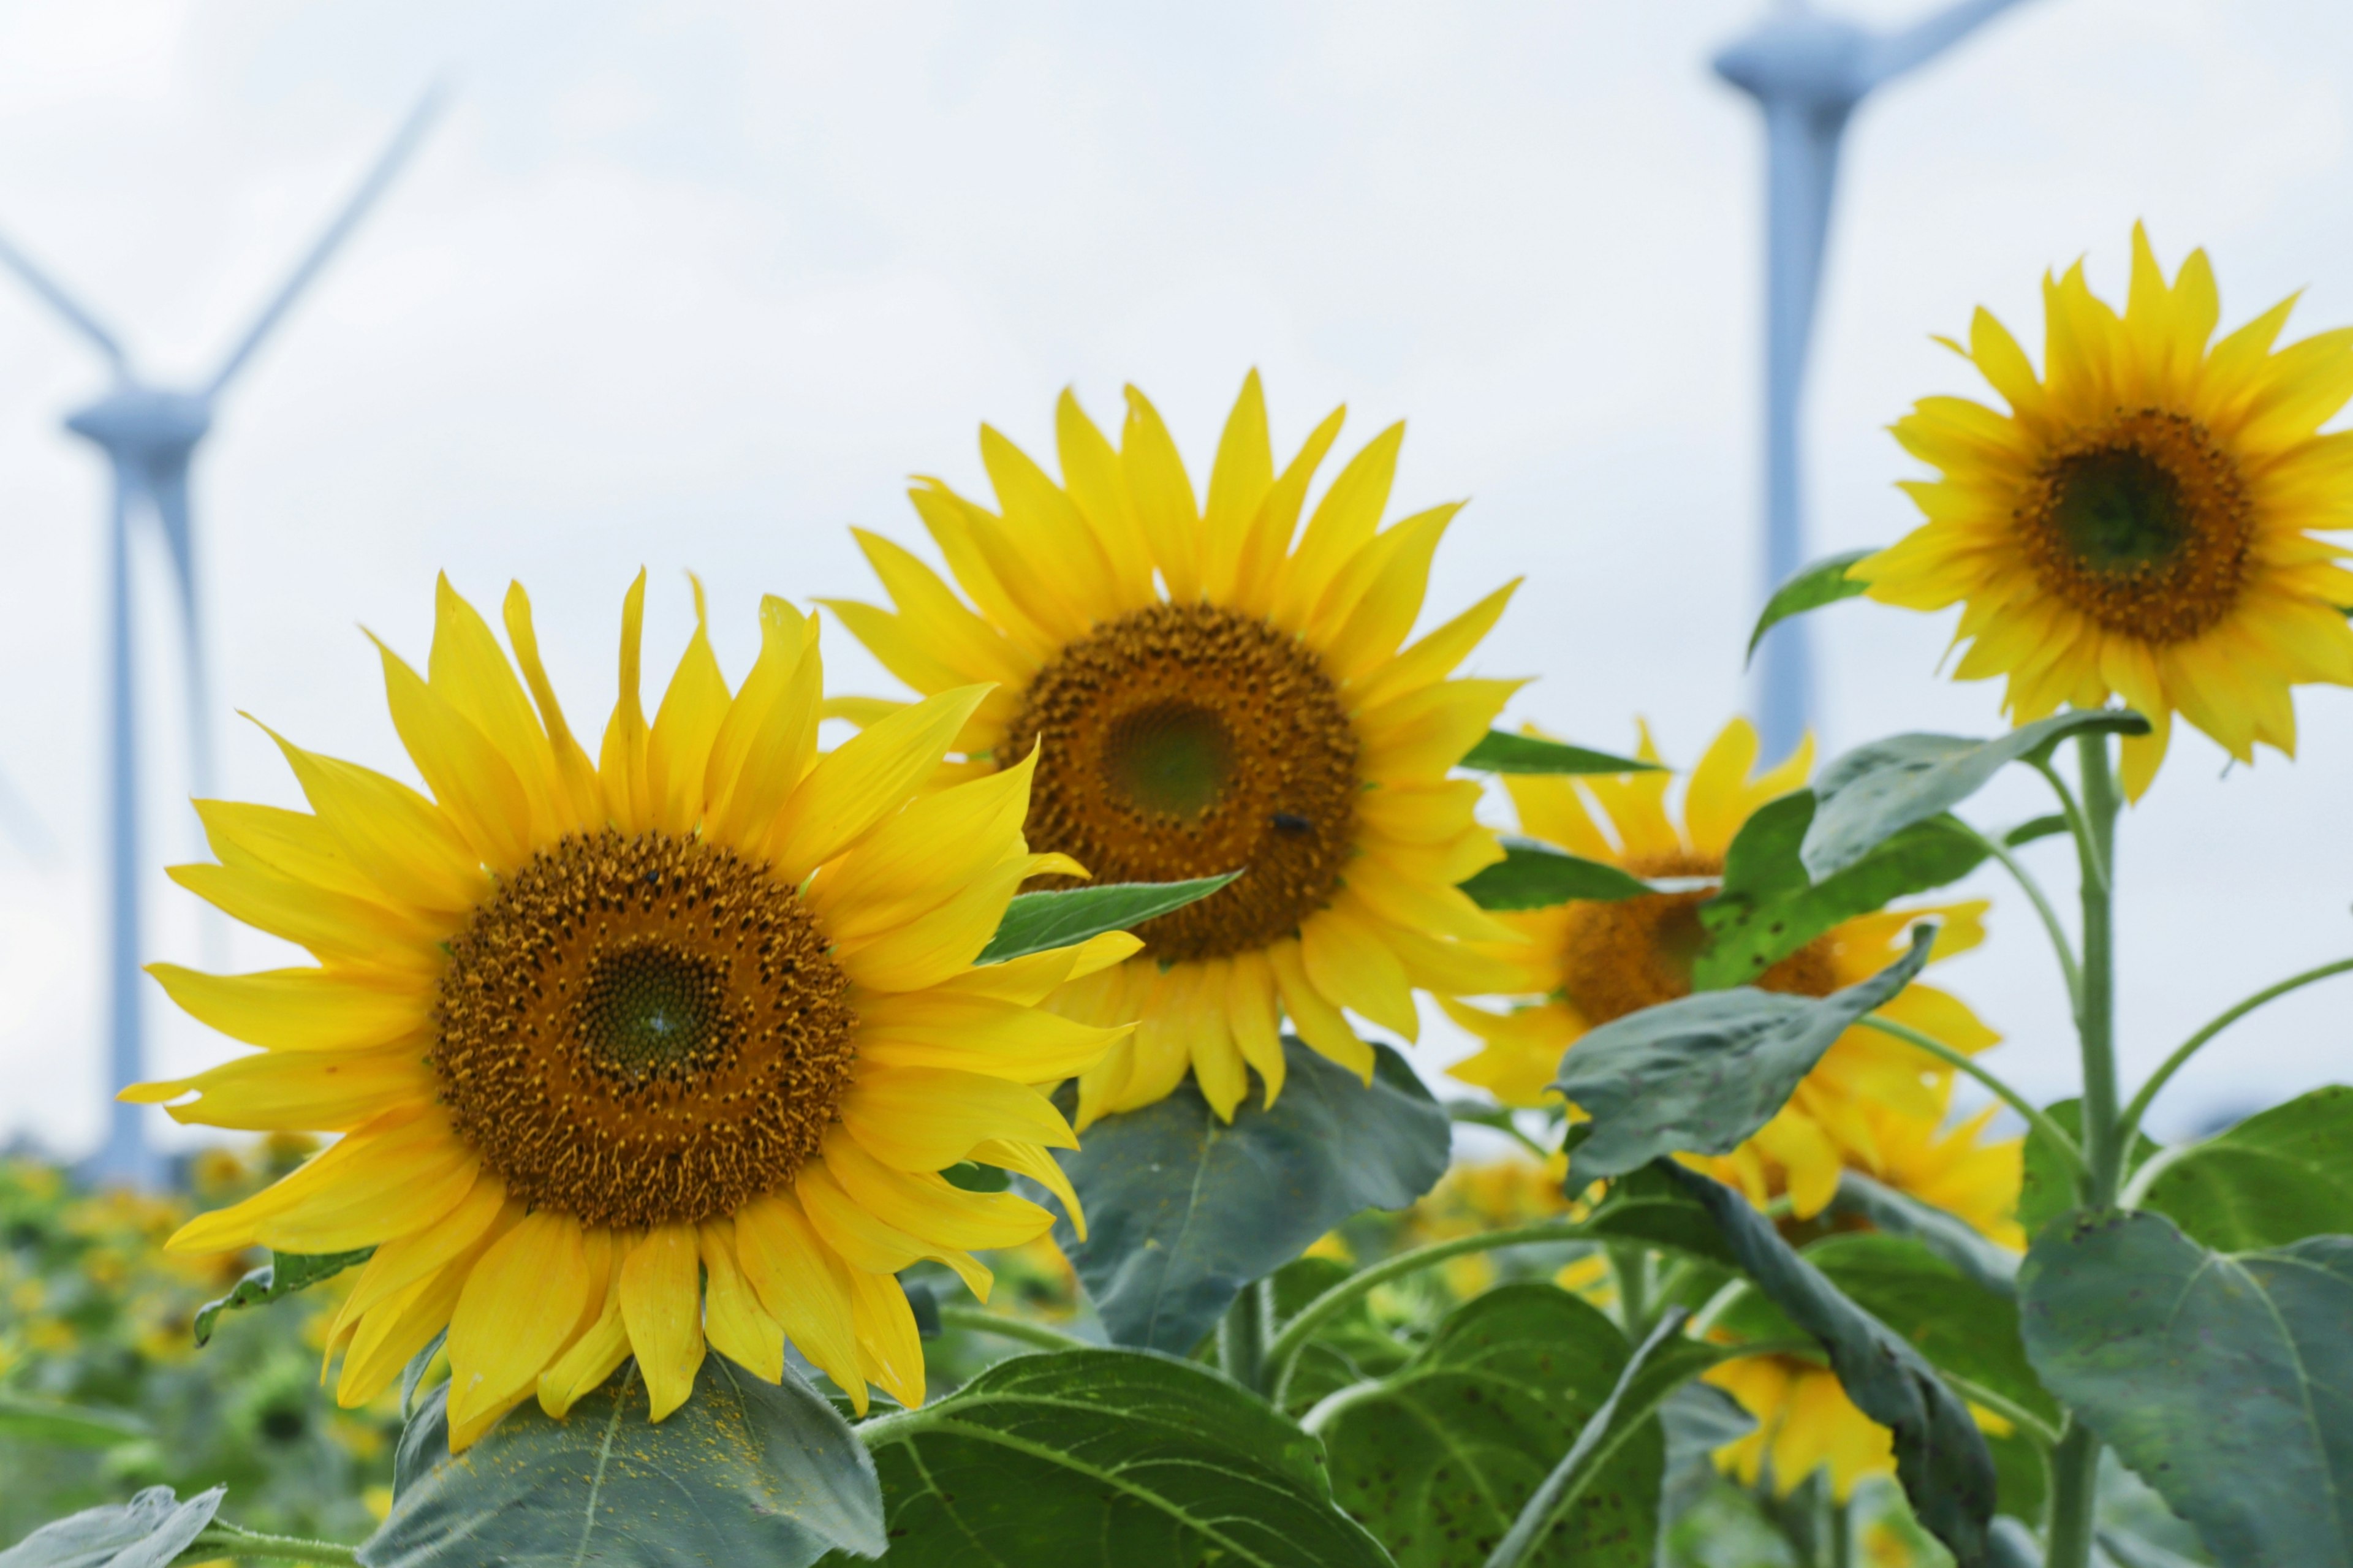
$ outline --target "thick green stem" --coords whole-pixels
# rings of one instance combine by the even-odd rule
[[[2014,1110],[2048,1142],[2080,1182],[2086,1167],[2074,1139],[2043,1111],[2008,1083],[1959,1051],[1911,1026],[1873,1013],[1858,1020],[1861,1026],[1908,1043],[1977,1079]]]
[[[1245,1286],[1220,1321],[1218,1335],[1218,1351],[1220,1367],[1232,1381],[1253,1393],[1262,1391],[1267,1369],[1266,1339],[1271,1291],[1267,1281],[1260,1281]]]
[[[2115,962],[2114,939],[2115,824],[2120,804],[2111,771],[2106,736],[2088,733],[2077,738],[2084,800],[2081,815],[2083,978],[2077,1019],[2083,1068],[2084,1200],[2088,1207],[2105,1207],[2115,1202],[2125,1163],[2119,1142],[2118,1086],[2114,1036]]]
[[[216,1520],[197,1535],[174,1561],[204,1561],[223,1556],[334,1565],[356,1563],[355,1547],[342,1543],[274,1535],[242,1529]]]
[[[2101,1447],[2087,1428],[2072,1423],[2051,1456],[2051,1473],[2052,1481],[2046,1541],[2045,1568],[2089,1568],[2096,1524],[2094,1510]]]
[[[1096,1348],[1086,1342],[1046,1325],[1017,1319],[979,1308],[947,1304],[938,1309],[943,1326],[985,1333],[1052,1351]]]
[[[1649,1254],[1641,1247],[1622,1246],[1609,1248],[1609,1258],[1617,1290],[1622,1329],[1630,1338],[1639,1338],[1649,1331],[1650,1287]]]
[[[1854,1568],[1853,1509],[1852,1502],[1839,1500],[1833,1491],[1829,1501],[1829,1555],[1832,1568]]]
[[[2119,1142],[2129,1147],[2139,1130],[2144,1114],[2164,1086],[2200,1049],[2233,1023],[2274,999],[2314,983],[2353,970],[2353,957],[2325,964],[2287,978],[2242,1000],[2204,1026],[2177,1048],[2142,1087],[2120,1114],[2118,1132]]]

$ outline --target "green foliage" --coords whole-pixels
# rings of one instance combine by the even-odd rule
[[[1189,1568],[1213,1563],[1264,1568],[1383,1568],[1381,1548],[1334,1504],[1319,1444],[1270,1407],[1214,1373],[1165,1357],[1128,1352],[1085,1350],[1003,1361],[947,1398],[871,1422],[862,1429],[880,1468],[892,1559],[927,1568],[994,1568],[1006,1563],[1045,1563],[1056,1568]]]
[[[1082,1243],[1064,1217],[1054,1230],[1114,1342],[1185,1355],[1200,1342],[1245,1285],[1275,1272],[1338,1223],[1366,1208],[1401,1208],[1430,1189],[1445,1169],[1451,1144],[1451,1123],[1403,1059],[1383,1046],[1370,1087],[1294,1039],[1285,1038],[1286,1083],[1271,1110],[1261,1105],[1256,1082],[1229,1124],[1220,1121],[1190,1080],[1155,1105],[1103,1119],[1090,1128],[1080,1149],[1059,1156],[1086,1211],[1091,1235]]]
[[[0,1436],[68,1447],[108,1448],[151,1435],[150,1428],[136,1417],[121,1412],[0,1394]]]
[[[1876,552],[1866,549],[1837,553],[1809,563],[1781,584],[1771,595],[1754,627],[1745,654],[1750,661],[1769,629],[1783,620],[1866,593],[1869,584],[1848,576],[1848,569]]]
[[[1857,1170],[1842,1171],[1840,1184],[1831,1210],[1866,1219],[1874,1230],[1915,1240],[1976,1288],[2007,1299],[2014,1298],[2018,1257],[1995,1245],[1957,1216],[1883,1184]]]
[[[1694,1195],[1708,1211],[1748,1278],[1792,1322],[1820,1343],[1848,1395],[1860,1409],[1893,1432],[1899,1479],[1922,1523],[1947,1547],[1962,1568],[1976,1568],[1987,1560],[1986,1532],[1996,1503],[1996,1477],[1990,1455],[1969,1412],[1914,1344],[1844,1296],[1819,1268],[1793,1250],[1767,1220],[1730,1188],[1665,1160],[1657,1168]]]
[[[1500,1286],[1459,1308],[1409,1362],[1386,1377],[1339,1394],[1307,1421],[1329,1448],[1335,1494],[1350,1514],[1371,1530],[1402,1568],[1477,1568],[1607,1398],[1628,1361],[1627,1341],[1607,1316],[1553,1285],[1527,1283]],[[1593,1462],[1550,1514],[1528,1563],[1651,1568],[1663,1448],[1652,1409],[1647,1408],[1618,1426],[1613,1451]],[[1704,1346],[1687,1345],[1704,1366],[1717,1358]],[[1678,1364],[1671,1388],[1697,1367]]]
[[[195,1542],[215,1517],[226,1492],[218,1486],[180,1502],[170,1488],[158,1486],[142,1490],[127,1503],[92,1508],[49,1523],[0,1554],[0,1568],[162,1568]]]
[[[246,1273],[228,1294],[198,1307],[192,1322],[195,1342],[200,1346],[209,1343],[217,1321],[224,1311],[272,1303],[341,1272],[365,1263],[374,1255],[375,1247],[324,1255],[272,1254],[272,1262]]]
[[[2164,1213],[2195,1241],[2219,1251],[2245,1251],[2277,1247],[2318,1235],[2353,1235],[2353,1089],[2330,1085],[2253,1115],[2210,1139],[2162,1155],[2144,1171],[2147,1185],[2138,1205]]]
[[[1722,891],[1698,911],[1711,940],[1693,963],[1693,987],[1702,991],[1753,983],[1773,965],[1841,922],[1881,909],[1893,900],[1950,884],[1977,868],[1988,853],[1978,836],[1948,815],[1936,815],[1898,830],[1846,868],[1815,881],[1800,858],[1799,848],[1817,814],[1817,796],[1802,790],[1767,804],[1749,817],[1729,847]]]
[[[1109,931],[1126,930],[1218,892],[1242,873],[1239,872],[1169,883],[1114,883],[1015,894],[998,928],[976,962],[994,963],[1078,942]]]
[[[472,1568],[486,1563],[525,1568],[604,1562],[661,1568],[745,1561],[797,1568],[839,1549],[872,1558],[885,1548],[873,1462],[835,1408],[788,1369],[781,1384],[765,1384],[713,1352],[705,1358],[691,1399],[659,1425],[646,1421],[646,1397],[633,1363],[575,1405],[565,1420],[550,1420],[527,1402],[459,1457],[448,1454],[445,1384],[425,1397],[401,1442],[394,1507],[381,1530],[358,1550],[364,1568]]]
[[[1492,731],[1480,740],[1458,765],[1467,770],[1521,774],[1613,774],[1665,771],[1660,763],[1611,754],[1555,741],[1500,731]]]
[[[2149,721],[2126,710],[2071,710],[1986,741],[1932,734],[1906,734],[1872,742],[1841,755],[1821,771],[1813,786],[1820,804],[1801,844],[1800,858],[1813,879],[1823,879],[1851,866],[1905,827],[1945,813],[1976,792],[2007,763],[2044,758],[2061,741],[2084,733],[2144,734]]]
[[[1742,988],[1694,994],[1614,1020],[1584,1036],[1566,1053],[1554,1087],[1586,1115],[1589,1130],[1571,1149],[1568,1190],[1637,1168],[1662,1155],[1680,1152],[1728,1153],[1770,1119],[1831,1044],[1857,1020],[1902,990],[1926,963],[1935,928],[1922,927],[1905,958],[1867,980],[1820,999]]]
[[[2280,1249],[2231,1254],[2209,1250],[2155,1213],[2073,1213],[2038,1235],[2020,1277],[2025,1344],[2038,1374],[2233,1568],[2285,1568],[2353,1561],[2353,1237],[2314,1237]]]
[[[1509,911],[1542,909],[1576,900],[1619,900],[1642,896],[1653,890],[1649,884],[1618,867],[1527,843],[1506,844],[1504,859],[1481,869],[1460,886],[1483,910]]]
[[[2073,1209],[2079,1201],[2073,1176],[2058,1152],[2040,1131],[2030,1127],[2023,1154],[2023,1170],[2017,1219],[2031,1238],[2052,1219]],[[2080,1099],[2070,1098],[2044,1107],[2045,1115],[2064,1132],[2080,1140],[2082,1130],[2082,1108]],[[2158,1144],[2137,1131],[2126,1169],[2136,1169],[2158,1152]]]

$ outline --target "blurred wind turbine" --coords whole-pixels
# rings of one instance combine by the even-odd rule
[[[140,377],[117,339],[71,296],[5,239],[0,239],[0,265],[5,265],[105,356],[114,383],[107,395],[67,418],[66,427],[102,448],[115,480],[109,522],[108,682],[108,958],[106,967],[110,1093],[108,1137],[89,1170],[102,1181],[144,1186],[157,1184],[161,1163],[144,1140],[143,1108],[113,1101],[111,1093],[145,1077],[142,1020],[138,753],[132,637],[132,527],[140,514],[151,515],[168,547],[179,602],[192,783],[200,796],[211,790],[212,764],[203,631],[187,487],[189,465],[196,446],[210,429],[216,401],[392,181],[443,105],[445,94],[438,85],[421,99],[359,186],[204,385],[196,391],[173,391]]]
[[[1803,0],[1784,0],[1763,24],[1717,54],[1715,73],[1757,100],[1767,127],[1766,531],[1762,567],[1766,596],[1806,563],[1800,501],[1797,422],[1842,138],[1852,113],[1866,96],[1893,79],[1925,64],[2017,1],[1964,0],[1907,28],[1884,34],[1813,11]],[[1806,620],[1792,616],[1767,634],[1758,678],[1759,728],[1766,759],[1781,758],[1795,746],[1812,719],[1812,673]]]

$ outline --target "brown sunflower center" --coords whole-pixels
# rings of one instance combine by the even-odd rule
[[[792,889],[731,850],[655,832],[629,838],[609,830],[542,849],[480,905],[449,944],[450,963],[439,984],[434,1061],[451,1121],[519,1202],[572,1215],[593,1226],[636,1226],[712,1217],[786,1182],[815,1152],[849,1080],[854,1055],[847,977],[829,955],[824,936]]]
[[[1583,901],[1569,904],[1560,957],[1563,994],[1589,1025],[1598,1026],[1642,1009],[1692,994],[1694,963],[1708,935],[1696,912],[1713,892],[1698,891],[1649,895],[1614,902]],[[1818,939],[1768,968],[1756,983],[1762,990],[1820,997],[1837,989],[1836,975],[1825,941]],[[1719,858],[1680,855],[1631,858],[1626,868],[1643,879],[1720,876],[1723,867]]]
[[[2189,640],[2211,627],[2230,611],[2243,586],[2253,529],[2252,509],[2239,468],[2198,423],[2178,414],[2142,408],[2070,439],[2047,458],[2019,502],[2016,516],[2025,551],[2041,584],[2107,629],[2158,644]]]
[[[1090,868],[1097,882],[1178,880],[1242,868],[1243,878],[1218,894],[1139,927],[1148,952],[1169,963],[1209,958],[1263,946],[1292,933],[1331,897],[1354,834],[1359,743],[1332,680],[1299,639],[1255,617],[1208,605],[1155,605],[1107,623],[1064,648],[1032,679],[1012,731],[1021,749],[1001,761],[1017,762],[1035,737],[1043,743],[1025,831],[1034,849],[1067,853]]]

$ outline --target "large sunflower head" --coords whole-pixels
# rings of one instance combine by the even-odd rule
[[[2244,762],[2258,741],[2292,754],[2296,735],[2290,688],[2301,682],[2353,682],[2353,638],[2341,606],[2353,605],[2353,575],[2337,563],[2346,552],[2313,535],[2353,526],[2353,433],[2319,433],[2353,395],[2353,329],[2327,332],[2274,351],[2292,299],[2214,342],[2220,300],[2205,254],[2194,251],[2168,284],[2137,225],[2129,299],[2121,316],[2089,289],[2080,263],[2044,285],[2045,354],[2040,377],[2011,335],[1984,309],[1975,314],[1968,356],[2008,405],[2008,414],[1954,396],[1922,399],[1893,430],[1907,451],[1941,471],[1939,479],[1905,484],[1929,521],[1851,571],[1876,599],[1921,610],[1964,605],[1956,639],[1970,642],[1955,672],[1962,679],[2006,676],[2005,707],[2019,723],[2118,697],[2153,721],[2151,734],[2124,741],[2125,787],[2137,798],[2157,773],[2176,710]]]
[[[1691,993],[1693,962],[1705,935],[1697,909],[1712,894],[1702,888],[1610,902],[1582,900],[1505,918],[1525,936],[1517,989],[1544,999],[1501,1015],[1442,996],[1448,1013],[1482,1041],[1482,1049],[1448,1070],[1515,1105],[1540,1105],[1564,1052],[1592,1027]],[[1757,806],[1806,783],[1811,743],[1772,770],[1757,774],[1757,734],[1744,719],[1721,730],[1690,776],[1678,823],[1666,805],[1672,774],[1663,771],[1572,780],[1553,774],[1507,777],[1522,832],[1584,858],[1618,865],[1643,879],[1720,877],[1732,838]],[[1888,1154],[1873,1117],[1881,1108],[1936,1122],[1949,1070],[1915,1048],[1859,1026],[1840,1037],[1772,1121],[1733,1153],[1701,1164],[1761,1205],[1786,1191],[1799,1216],[1810,1217],[1830,1202],[1843,1165],[1881,1172]],[[1820,996],[1876,973],[1900,958],[1911,924],[1926,917],[1941,921],[1933,957],[1947,957],[1982,940],[1982,902],[1875,912],[1841,923],[1767,971],[1757,984],[1767,990]],[[2000,1038],[1949,993],[1916,982],[1877,1011],[1972,1053]],[[1639,754],[1653,761],[1657,752],[1645,730]]]
[[[938,693],[821,755],[818,624],[776,597],[762,602],[759,658],[732,691],[700,622],[650,723],[638,700],[642,575],[624,605],[617,702],[594,762],[575,735],[543,669],[521,587],[505,603],[512,664],[480,616],[443,581],[427,672],[382,652],[392,719],[427,790],[279,741],[311,809],[199,802],[217,863],[174,868],[174,879],[235,917],[310,950],[317,965],[223,977],[155,964],[164,989],[193,1016],[261,1051],[194,1077],[125,1091],[185,1121],[228,1128],[342,1132],[332,1147],[257,1196],[189,1223],[169,1245],[196,1254],[260,1246],[304,1255],[375,1248],[333,1324],[343,1403],[364,1403],[446,1325],[453,1447],[533,1394],[556,1415],[635,1354],[658,1420],[685,1400],[708,1345],[774,1382],[787,1338],[864,1408],[870,1381],[909,1405],[923,1398],[923,1352],[896,1271],[933,1258],[986,1294],[990,1276],[971,1251],[1022,1244],[1050,1227],[1050,1215],[1016,1195],[963,1191],[937,1173],[968,1159],[1023,1171],[1074,1201],[1046,1148],[1074,1142],[1065,1120],[1034,1087],[1092,1066],[1118,1033],[1039,1009],[1052,988],[1135,951],[1124,935],[983,968],[973,963],[1026,878],[1082,868],[1024,843],[1033,763],[932,789],[947,745],[989,695],[978,684]]]
[[[1341,468],[1310,510],[1307,495],[1343,419],[1335,411],[1278,471],[1254,373],[1228,420],[1204,497],[1198,495],[1159,414],[1132,387],[1116,448],[1065,392],[1057,407],[1059,481],[992,428],[980,433],[994,510],[925,479],[911,493],[955,585],[889,540],[858,534],[897,610],[844,602],[836,613],[894,674],[926,695],[996,680],[956,742],[978,771],[1036,766],[1027,828],[1033,845],[1076,857],[1104,881],[1177,879],[1240,871],[1224,891],[1138,928],[1143,952],[1066,991],[1054,1004],[1077,1018],[1141,1026],[1079,1081],[1079,1122],[1161,1100],[1190,1071],[1219,1114],[1230,1117],[1257,1068],[1271,1100],[1282,1084],[1282,1016],[1314,1049],[1369,1077],[1374,1060],[1345,1013],[1413,1038],[1416,989],[1480,994],[1509,978],[1496,956],[1513,936],[1455,888],[1501,852],[1473,817],[1479,788],[1447,774],[1487,728],[1516,682],[1450,678],[1502,613],[1509,585],[1410,645],[1435,548],[1459,505],[1443,505],[1382,526],[1403,429],[1387,429]]]

